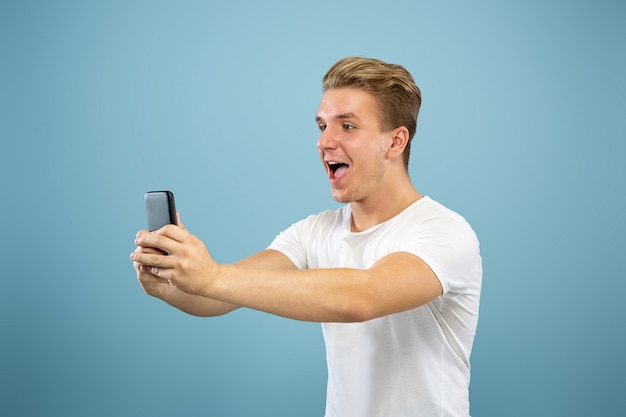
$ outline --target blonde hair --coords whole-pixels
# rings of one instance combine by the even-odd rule
[[[421,104],[421,92],[410,73],[401,65],[387,63],[377,59],[358,57],[348,57],[340,60],[331,67],[325,75],[322,82],[322,88],[323,92],[336,88],[348,87],[360,89],[374,96],[377,102],[381,119],[380,121],[383,131],[388,131],[404,125],[409,131],[409,140],[403,154],[404,164],[407,169],[410,155],[410,145],[416,131],[418,115]]]

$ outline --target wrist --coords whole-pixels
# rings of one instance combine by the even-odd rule
[[[216,298],[219,292],[219,284],[221,281],[223,275],[224,265],[216,262],[213,262],[211,266],[207,269],[207,273],[206,278],[202,287],[197,295],[212,298]]]

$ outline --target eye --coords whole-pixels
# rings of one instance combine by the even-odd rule
[[[326,129],[326,125],[324,124],[320,124],[322,123],[318,124],[318,127],[320,131],[324,131]]]
[[[344,130],[352,130],[356,127],[352,125],[347,123],[344,123],[343,126]]]

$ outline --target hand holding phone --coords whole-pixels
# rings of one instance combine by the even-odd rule
[[[148,230],[151,231],[157,230],[167,224],[173,224],[177,225],[177,216],[173,192],[168,191],[150,191],[145,194],[145,200],[148,225]]]

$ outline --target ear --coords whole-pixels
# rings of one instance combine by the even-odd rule
[[[407,127],[401,126],[390,132],[390,146],[388,149],[388,157],[391,159],[398,157],[402,155],[409,141],[409,133]]]

